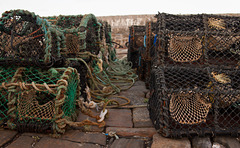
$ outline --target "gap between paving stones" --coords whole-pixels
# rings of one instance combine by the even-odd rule
[[[9,145],[14,141],[19,138],[21,134],[15,131],[5,130],[4,133],[2,133],[3,131],[0,132],[2,134],[6,135],[6,132],[10,132],[13,134],[8,137],[6,137],[7,139],[6,138],[4,142],[3,143],[1,138],[0,142],[1,140],[0,147],[1,148],[3,148]]]

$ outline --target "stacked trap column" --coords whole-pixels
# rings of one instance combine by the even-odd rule
[[[176,137],[197,135],[202,136],[207,134],[212,135],[229,134],[237,136],[240,128],[239,101],[239,90],[238,85],[240,77],[238,67],[239,57],[238,52],[239,32],[238,25],[240,18],[236,17],[203,14],[201,15],[174,15],[161,13],[157,15],[158,21],[158,38],[156,52],[152,65],[158,68],[152,70],[150,82],[152,95],[149,101],[149,107],[150,116],[156,129],[165,137]]]

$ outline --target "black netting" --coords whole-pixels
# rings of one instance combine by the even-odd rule
[[[166,14],[162,13],[157,15],[158,33],[158,45],[157,53],[153,52],[158,64],[171,65],[181,65],[204,66],[230,67],[237,67],[239,59],[239,48],[240,44],[239,25],[240,17],[225,16],[217,15],[208,15],[204,14],[200,15],[174,15]]]
[[[160,13],[156,16],[157,18],[159,23],[158,24],[158,29],[162,30],[179,31],[202,31],[204,30],[204,26],[203,19],[202,15],[176,15],[161,13]]]
[[[140,70],[138,70],[141,75],[140,79],[145,81],[146,83],[146,87],[149,88],[149,83],[150,75],[152,64],[152,59],[153,59],[156,46],[156,41],[157,35],[154,33],[158,32],[156,31],[156,27],[157,23],[151,21],[146,23],[146,29],[144,39],[144,46],[143,50],[140,51],[141,61],[140,61],[141,63],[138,69]]]
[[[237,134],[240,128],[239,111],[240,108],[239,103],[240,99],[239,92],[239,82],[240,72],[236,70],[223,70],[204,68],[205,69],[197,68],[164,67],[154,71],[151,76],[151,89],[152,95],[149,101],[149,106],[150,116],[157,130],[165,136],[171,137],[212,134],[214,135],[219,134]]]
[[[239,83],[240,72],[238,67],[239,65],[239,39],[239,25],[240,17],[202,14],[203,15],[174,15],[159,13],[157,16],[157,24],[156,28],[158,31],[156,44],[157,48],[153,49],[151,53],[153,55],[151,60],[152,64],[152,70],[150,78],[150,83],[151,97],[148,104],[148,108],[150,112],[150,117],[156,129],[165,136],[172,137],[212,134],[212,135],[225,134],[238,135],[240,127],[240,121],[239,110],[240,106]]]
[[[36,15],[27,11],[19,10],[14,10],[12,11],[6,11],[0,20],[1,25],[0,42],[1,45],[0,50],[0,63],[10,65],[12,64],[25,66],[23,65],[47,66],[51,65],[61,57],[59,53],[62,46],[60,41],[62,36],[56,33],[56,28],[50,28],[49,24],[45,20],[41,19]]]
[[[83,17],[82,15],[78,15],[66,16],[61,15],[57,17],[56,25],[58,26],[62,29],[66,29],[66,28],[70,29],[74,27],[76,28],[79,27],[79,26],[81,22],[81,20]]]
[[[80,15],[62,16],[60,15],[57,20],[56,25],[62,29],[64,31],[66,39],[66,49],[67,49],[64,53],[71,57],[73,57],[77,56],[79,52],[89,51],[90,52],[97,55],[99,53],[100,49],[99,43],[100,37],[99,25],[94,15],[90,14],[84,16]]]
[[[131,61],[133,66],[131,67],[135,68],[139,68],[138,67],[140,63],[139,61],[142,60],[138,57],[140,57],[139,51],[144,49],[144,44],[143,46],[144,38],[145,26],[134,26],[136,25],[129,27],[130,32],[129,34],[129,38],[128,55],[128,61]]]

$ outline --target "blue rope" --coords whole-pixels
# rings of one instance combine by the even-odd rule
[[[139,58],[139,65],[138,63],[139,67],[141,67],[141,54],[143,50],[144,52],[145,48],[139,47],[139,55],[140,53]]]
[[[154,37],[154,43],[153,43],[155,47],[156,45],[157,37],[157,33]]]
[[[144,47],[146,47],[146,35],[144,35]]]
[[[141,66],[141,54],[139,57],[139,64],[138,64],[140,68]]]

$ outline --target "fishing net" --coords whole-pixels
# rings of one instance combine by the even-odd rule
[[[203,53],[202,46],[200,39],[198,37],[186,36],[175,36],[171,38],[170,37],[169,45],[170,43],[168,50],[169,57],[173,60],[177,62],[186,62],[197,61],[201,57]]]
[[[52,68],[47,71],[42,70],[29,67],[19,67],[21,68],[5,69],[8,73],[14,70],[15,71],[10,78],[12,80],[1,84],[1,93],[7,92],[9,96],[5,96],[5,99],[9,102],[6,107],[5,110],[1,108],[1,117],[6,111],[7,109],[8,123],[9,128],[16,129],[21,132],[46,132],[56,134],[60,134],[64,133],[65,129],[64,122],[58,122],[59,120],[64,119],[71,121],[76,120],[77,114],[76,101],[80,94],[79,79],[78,73],[76,69],[70,68],[63,68],[59,69],[55,68]],[[1,76],[5,77],[1,72]],[[2,91],[4,87],[6,90]]]
[[[150,117],[156,129],[165,137],[176,137],[196,135],[203,136],[206,134],[214,135],[219,134],[225,134],[238,135],[240,127],[239,104],[240,100],[239,91],[239,56],[238,52],[239,48],[239,31],[240,17],[202,14],[200,15],[175,15],[160,13],[157,16],[157,25],[156,29],[158,30],[157,47],[155,51],[155,58],[152,59],[152,70],[150,81],[151,97],[148,104],[148,108],[150,113]]]
[[[0,125],[2,125],[7,122],[7,120],[9,119],[8,112],[7,114],[8,110],[8,97],[9,91],[8,93],[7,88],[5,88],[1,87],[0,90]],[[11,80],[15,72],[15,69],[9,68],[0,67],[0,81],[1,85],[3,83],[7,83],[11,82]]]
[[[239,91],[239,80],[240,74],[238,70],[225,70],[204,68],[177,67],[160,67],[151,74],[151,90],[152,94],[148,106],[150,114],[150,117],[156,129],[163,135],[167,137],[171,137],[188,136],[196,134],[198,135],[213,134],[231,134],[233,135],[238,134],[240,120],[239,113],[240,106],[239,105],[240,100]]]
[[[158,41],[157,53],[154,53],[158,59],[156,64],[161,65],[176,65],[174,64],[185,66],[189,65],[194,66],[200,66],[205,67],[209,65],[221,67],[237,67],[239,62],[239,45],[240,38],[239,31],[240,17],[233,16],[211,15],[207,14],[191,15],[175,15],[160,13],[155,17],[157,17]]]
[[[219,106],[220,108],[224,108],[228,107],[237,102],[240,101],[240,95],[234,90],[239,90],[239,83],[238,85],[240,74],[238,70],[229,70],[215,69],[211,69],[211,74],[212,80],[209,84],[209,87],[211,87],[211,91],[216,90],[220,92],[223,92],[218,96],[220,97],[219,102]],[[214,96],[209,96],[211,97],[211,101],[214,102]]]
[[[170,100],[169,108],[170,114],[173,119],[179,123],[184,124],[195,124],[203,122],[206,122],[206,118],[208,114],[211,104],[204,101],[207,100],[202,96],[200,94],[196,94],[192,92],[186,93],[181,93],[181,92],[178,94],[173,94]]]

